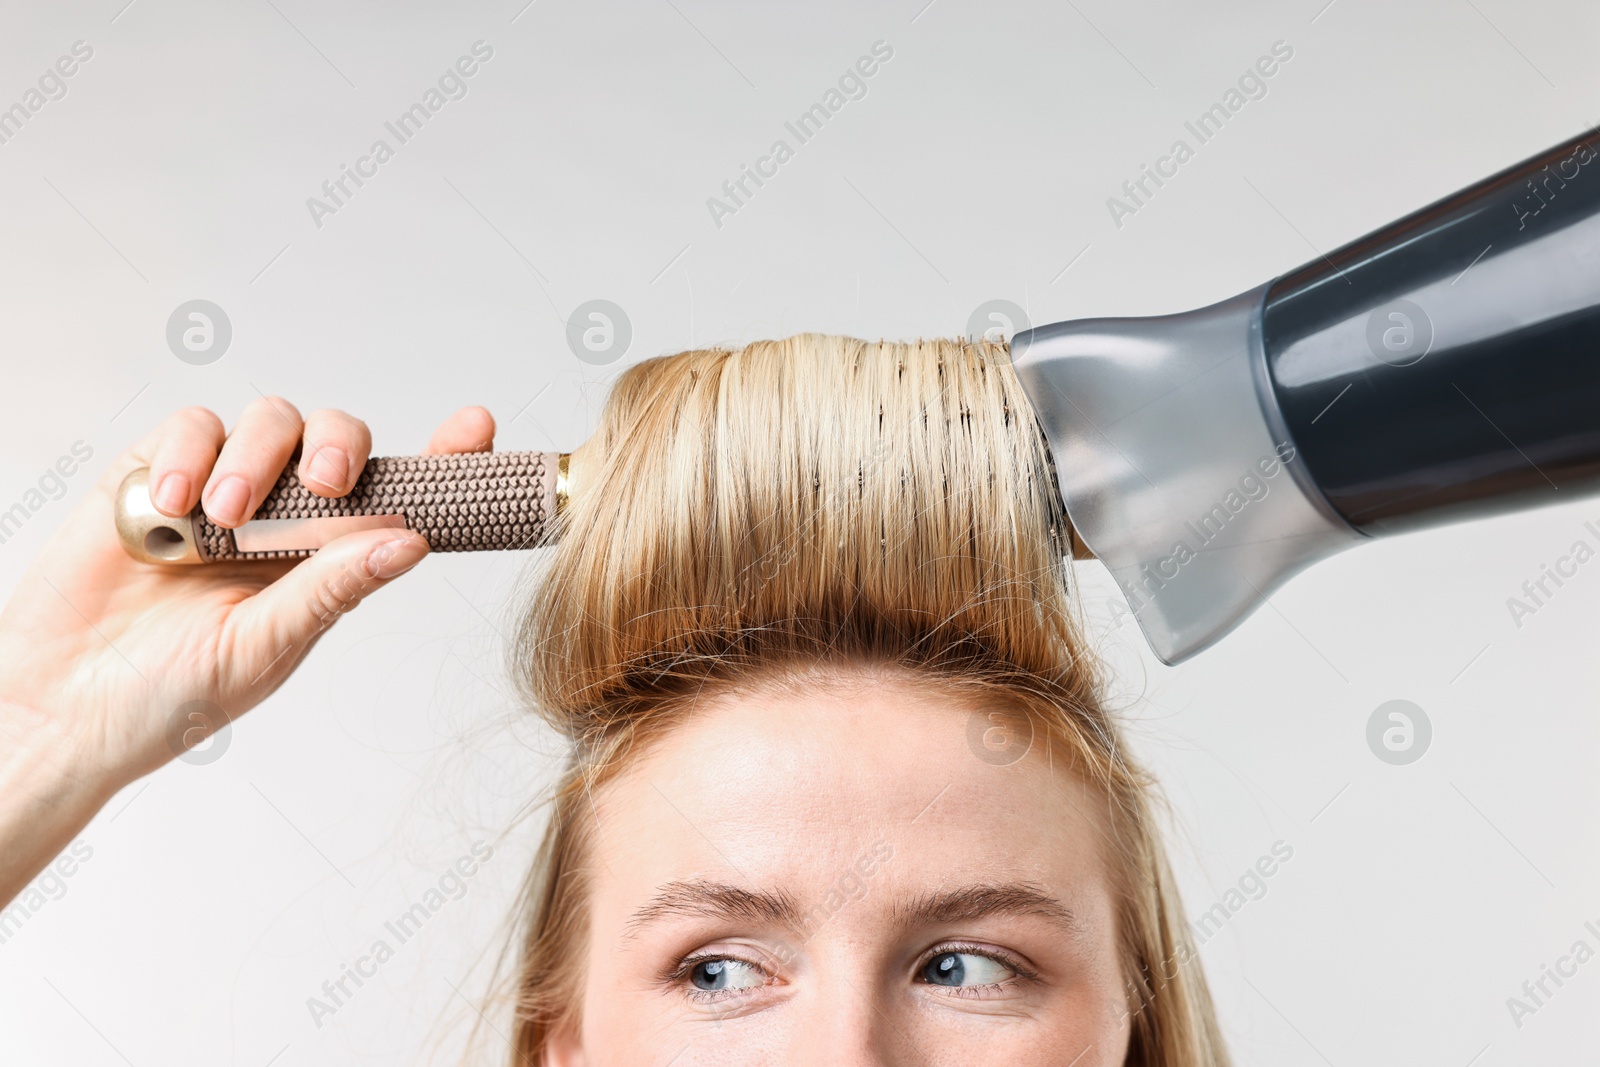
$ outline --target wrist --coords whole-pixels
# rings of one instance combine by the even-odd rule
[[[60,802],[107,798],[125,783],[119,779],[114,786],[107,780],[116,777],[110,764],[101,754],[101,748],[60,716],[42,711],[32,706],[0,696],[0,783],[26,787],[32,795],[47,795]]]
[[[0,867],[0,905],[15,895],[83,829],[121,784],[92,757],[92,749],[56,717],[0,697],[0,853],[6,860]]]

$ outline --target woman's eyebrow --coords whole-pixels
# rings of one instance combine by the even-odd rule
[[[800,913],[793,898],[784,892],[769,893],[750,890],[728,884],[700,880],[667,882],[647,904],[635,911],[627,926],[629,937],[650,923],[675,915],[699,915],[794,927],[799,925]]]
[[[995,915],[1039,915],[1075,932],[1079,928],[1078,919],[1068,907],[1035,884],[1023,882],[973,884],[934,891],[894,905],[894,916],[909,927],[953,924]],[[651,923],[674,916],[694,915],[800,928],[806,918],[792,896],[784,892],[761,892],[719,882],[695,880],[665,883],[649,902],[634,912],[626,928],[629,938]]]
[[[1077,918],[1067,906],[1035,884],[1024,882],[974,884],[943,889],[916,897],[895,907],[895,915],[908,926],[943,925],[973,920],[994,915],[1038,915],[1049,919],[1074,932],[1079,926]]]

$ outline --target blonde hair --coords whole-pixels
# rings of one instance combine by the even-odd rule
[[[573,745],[521,911],[525,925],[516,977],[515,1062],[537,1064],[549,1033],[579,1019],[586,933],[587,792],[614,777],[651,739],[681,720],[698,698],[790,683],[801,675],[861,664],[911,675],[952,694],[997,699],[1029,718],[1036,744],[1049,747],[1106,798],[1123,970],[1131,1013],[1130,1067],[1226,1067],[1227,1059],[1158,835],[1152,782],[1131,762],[1100,699],[1100,666],[1085,652],[1070,593],[1069,538],[1051,459],[1003,345],[942,340],[897,343],[808,334],[736,349],[705,349],[649,360],[626,370],[613,387],[557,547],[541,571],[512,647],[512,675],[523,695]]]

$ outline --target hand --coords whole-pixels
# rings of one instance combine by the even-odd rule
[[[333,498],[348,493],[369,456],[371,441],[366,424],[340,411],[316,411],[305,419],[285,399],[261,399],[247,407],[230,435],[216,415],[200,407],[181,410],[111,464],[88,497],[71,513],[21,579],[0,616],[0,853],[7,853],[6,823],[18,824],[20,793],[30,793],[35,810],[68,806],[93,812],[122,786],[169,760],[264,699],[279,686],[337,617],[421,560],[427,543],[410,531],[368,530],[339,537],[305,560],[255,561],[182,566],[143,564],[126,555],[114,529],[113,500],[126,474],[149,465],[153,501],[168,516],[185,515],[199,502],[214,522],[233,529],[249,519],[300,444],[299,477],[312,492]],[[435,453],[483,451],[491,448],[495,422],[485,409],[465,407],[439,427],[425,451]],[[7,900],[9,879],[0,871],[0,901]]]

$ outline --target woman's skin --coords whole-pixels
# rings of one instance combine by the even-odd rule
[[[974,1065],[1109,1067],[1124,1062],[1128,1039],[1127,1002],[1118,958],[1114,899],[1102,858],[1103,823],[1093,791],[1036,750],[1005,767],[977,757],[967,739],[971,710],[923,681],[855,669],[841,684],[803,684],[781,694],[721,697],[660,737],[642,760],[595,792],[590,921],[581,1022],[552,1040],[553,1067],[730,1063],[753,1065]]]
[[[221,709],[213,718],[235,718],[274,692],[337,617],[420,560],[428,549],[421,537],[401,530],[367,531],[340,537],[297,566],[291,561],[170,567],[139,563],[124,553],[113,526],[113,496],[127,472],[148,464],[157,508],[171,516],[187,514],[199,500],[212,520],[231,529],[250,518],[302,440],[299,476],[319,496],[341,496],[349,491],[369,455],[371,440],[366,424],[342,412],[321,410],[304,417],[282,398],[263,398],[247,407],[230,434],[216,415],[200,407],[181,410],[112,463],[22,576],[0,615],[0,905],[10,900],[62,850],[116,791],[205,739],[207,715],[190,716],[196,707]],[[463,408],[439,427],[425,450],[436,454],[490,449],[495,422],[485,409]]]

